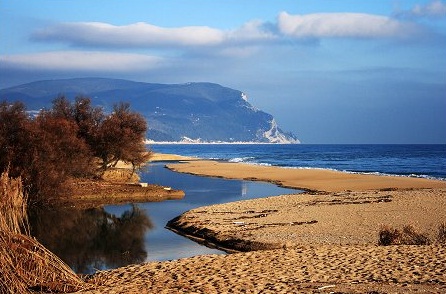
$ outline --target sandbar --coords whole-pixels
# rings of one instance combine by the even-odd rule
[[[270,166],[263,166],[241,163],[222,162],[207,160],[200,160],[196,161],[191,161],[178,164],[170,164],[167,167],[174,171],[203,176],[220,177],[234,179],[255,180],[259,181],[272,182],[282,186],[305,190],[335,192],[339,191],[354,190],[399,189],[440,188],[446,188],[446,181],[434,180],[410,177],[388,176],[365,174],[350,173],[323,169],[308,169],[286,168]]]
[[[187,156],[178,155],[174,154],[156,153],[152,153],[150,158],[149,160],[150,162],[167,161],[188,161],[199,160],[199,158]]]

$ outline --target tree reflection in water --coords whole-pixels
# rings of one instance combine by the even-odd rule
[[[142,263],[147,257],[144,244],[144,237],[147,230],[153,229],[153,224],[147,215],[136,205],[132,205],[130,209],[126,211],[119,217],[106,212],[103,208],[97,208],[85,210],[80,210],[72,208],[53,208],[49,210],[34,210],[30,212],[31,234],[45,246],[68,264],[76,273],[92,273],[99,269],[119,267],[134,263]]]

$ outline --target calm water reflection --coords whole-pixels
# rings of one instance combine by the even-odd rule
[[[77,273],[92,273],[97,269],[114,268],[134,263],[139,263],[146,260],[147,254],[144,237],[147,231],[153,228],[153,224],[146,213],[133,204],[121,214],[117,215],[108,213],[105,209],[96,209],[80,210],[69,208],[61,208],[49,210],[35,210],[30,212],[31,233],[43,244],[54,253],[65,261]]]
[[[161,261],[193,256],[199,254],[224,253],[218,250],[208,248],[176,234],[164,228],[165,224],[171,219],[188,210],[201,206],[282,194],[296,193],[296,190],[281,188],[274,185],[265,183],[200,177],[172,172],[164,167],[165,163],[157,163],[151,165],[148,171],[141,175],[141,181],[163,185],[186,191],[185,199],[151,203],[144,203],[128,205],[107,206],[102,209],[96,209],[81,211],[71,209],[34,212],[31,217],[32,229],[34,236],[73,268],[78,273],[90,273],[98,269],[114,268],[134,263],[139,263],[145,261]]]

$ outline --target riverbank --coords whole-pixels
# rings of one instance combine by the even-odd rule
[[[185,195],[183,191],[157,185],[145,183],[121,183],[113,181],[101,180],[87,180],[83,181],[77,180],[71,184],[74,192],[73,196],[65,200],[62,200],[62,205],[80,208],[84,209],[87,208],[99,207],[105,205],[113,205],[129,203],[156,202],[170,200],[182,199]]]
[[[94,180],[88,179],[76,179],[68,183],[73,192],[71,196],[65,199],[62,199],[60,205],[75,207],[83,209],[108,205],[112,205],[130,203],[155,202],[182,199],[185,195],[183,191],[174,189],[171,187],[165,187],[149,183],[141,183],[138,174],[133,172],[131,165],[119,161],[116,167],[105,172],[101,179]],[[194,158],[177,155],[154,153],[151,157],[148,165],[142,168],[150,168],[150,162],[169,161],[194,160]]]

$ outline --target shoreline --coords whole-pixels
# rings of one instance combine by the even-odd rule
[[[164,187],[159,185],[139,183],[118,183],[107,181],[77,181],[73,184],[75,192],[73,196],[62,200],[60,204],[63,206],[69,206],[83,209],[99,207],[107,205],[115,205],[131,203],[152,202],[156,202],[182,199],[185,195],[184,191],[173,189],[169,187]]]
[[[305,193],[270,197],[202,207],[191,210],[172,220],[169,229],[188,236],[196,241],[208,242],[217,247],[224,244],[230,252],[256,250],[247,252],[224,255],[207,255],[162,262],[149,262],[96,273],[87,281],[99,287],[95,290],[85,291],[80,293],[127,293],[131,292],[150,293],[154,292],[173,293],[192,292],[196,293],[247,292],[287,293],[291,292],[314,293],[344,292],[351,293],[379,292],[410,293],[428,292],[439,293],[446,291],[446,246],[437,244],[418,246],[376,246],[379,225],[388,224],[398,227],[402,225],[413,224],[423,232],[429,229],[429,238],[434,236],[433,228],[440,222],[446,223],[446,182],[426,179],[354,174],[316,170],[302,170],[296,175],[288,169],[245,165],[240,163],[219,162],[162,155],[159,161],[181,161],[167,164],[173,170],[194,175],[270,182],[287,187],[305,189]]]

